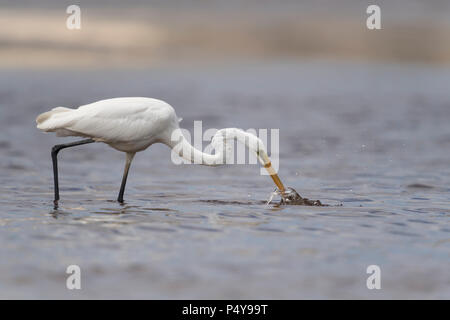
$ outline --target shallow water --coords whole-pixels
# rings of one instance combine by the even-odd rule
[[[198,69],[194,67],[149,69],[145,71],[0,71],[0,180],[0,298],[446,298],[450,298],[449,254],[450,250],[450,90],[450,69],[388,65],[347,64],[321,61],[308,63],[252,64]],[[66,140],[39,133],[34,124],[35,115],[59,105],[70,107],[115,96],[148,96],[160,98],[172,104],[183,121],[182,127],[192,130],[194,120],[203,120],[203,128],[280,128],[280,178],[308,199],[319,199],[330,207],[283,206],[279,207],[264,205],[274,187],[269,177],[259,175],[259,167],[242,165],[214,168],[189,165],[177,166],[171,163],[169,148],[158,144],[136,156],[130,174],[123,206],[116,202],[125,156],[101,143],[60,151],[61,202],[59,211],[52,208],[51,146]],[[82,290],[67,290],[65,269],[70,264],[80,265],[82,272]],[[381,267],[381,290],[368,290],[366,268],[373,263]]]

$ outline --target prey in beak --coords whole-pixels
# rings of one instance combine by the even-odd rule
[[[277,187],[266,204],[270,204],[272,200],[275,195],[280,195],[281,199],[279,206],[284,204],[289,205],[296,205],[319,206],[325,206],[318,200],[310,200],[306,198],[301,197],[294,189],[289,187],[285,188],[278,175],[271,165],[271,162],[269,162],[264,166],[274,182]]]

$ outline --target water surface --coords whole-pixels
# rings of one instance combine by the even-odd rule
[[[450,244],[450,125],[450,69],[411,66],[350,64],[319,61],[306,63],[276,63],[221,66],[199,69],[194,67],[118,71],[1,71],[0,76],[0,244],[0,298],[450,298],[449,252]],[[176,166],[170,162],[170,151],[166,146],[156,145],[137,155],[131,170],[123,206],[115,202],[120,184],[125,156],[103,144],[92,144],[61,151],[60,156],[61,203],[58,212],[52,209],[51,146],[65,140],[38,132],[34,122],[36,115],[58,105],[72,107],[98,100],[118,96],[147,96],[160,98],[172,104],[183,121],[182,127],[192,130],[194,120],[203,120],[203,128],[280,128],[280,175],[286,185],[293,187],[303,196],[332,205],[328,207],[285,206],[280,208],[264,205],[274,187],[269,177],[259,175],[259,166],[238,165],[216,168],[188,165]],[[82,271],[82,291],[70,291],[65,288],[66,266],[78,264]],[[382,275],[382,290],[368,290],[366,268],[372,264],[380,265]]]

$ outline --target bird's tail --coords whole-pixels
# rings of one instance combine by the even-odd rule
[[[55,114],[58,114],[64,112],[72,111],[73,109],[62,107],[57,107],[52,109],[52,110],[41,114],[36,118],[37,128],[43,130],[47,131],[48,127],[46,124]]]

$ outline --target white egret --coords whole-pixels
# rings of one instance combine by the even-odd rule
[[[116,149],[126,153],[126,162],[119,194],[117,201],[122,203],[128,174],[131,163],[136,153],[144,150],[154,143],[163,143],[170,147],[182,157],[192,162],[196,159],[201,159],[200,164],[213,166],[223,164],[227,146],[225,142],[229,139],[235,139],[243,143],[251,150],[255,152],[262,165],[266,168],[282,195],[286,190],[272,166],[262,141],[254,135],[235,128],[220,129],[214,136],[211,143],[216,154],[207,154],[193,147],[181,133],[178,140],[173,141],[173,133],[180,130],[179,121],[173,108],[164,101],[150,98],[138,97],[125,97],[104,100],[81,106],[76,109],[58,107],[39,115],[36,120],[37,128],[46,132],[56,132],[57,136],[79,136],[87,139],[65,144],[54,145],[51,152],[54,175],[54,203],[57,208],[59,197],[58,170],[57,159],[58,152],[62,149],[95,142],[103,142]]]

